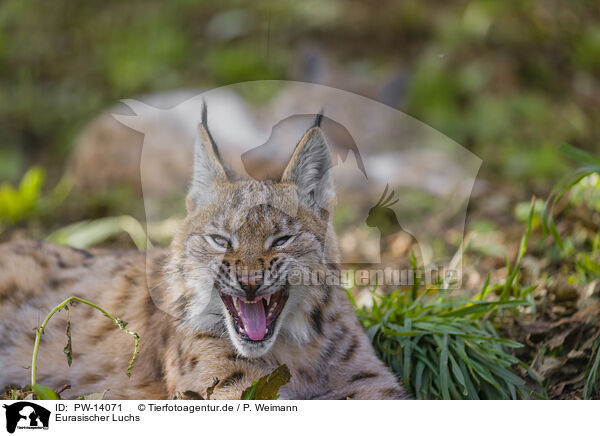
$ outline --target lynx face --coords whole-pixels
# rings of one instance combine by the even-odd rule
[[[242,180],[228,169],[222,161],[204,122],[200,127],[196,149],[194,179],[188,198],[188,216],[174,241],[171,262],[171,276],[176,275],[182,284],[182,295],[171,297],[180,310],[179,317],[184,325],[199,331],[224,325],[232,342],[240,354],[250,357],[262,356],[279,340],[307,341],[310,336],[310,313],[326,294],[324,284],[314,281],[302,282],[301,277],[316,277],[330,262],[335,262],[336,242],[332,232],[331,213],[334,197],[330,173],[331,161],[325,138],[318,125],[309,130],[300,141],[280,180],[274,181]]]

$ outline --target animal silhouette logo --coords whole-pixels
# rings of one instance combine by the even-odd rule
[[[392,247],[394,243],[400,240],[405,248],[404,253],[407,257],[414,253],[418,266],[422,266],[422,259],[420,247],[415,237],[403,228],[400,224],[395,211],[390,207],[399,202],[399,198],[394,199],[395,193],[393,189],[388,193],[389,187],[387,183],[381,196],[377,202],[369,211],[366,221],[367,226],[372,227],[376,227],[380,232],[380,258],[383,263],[387,259],[396,261],[397,257],[393,252]]]
[[[34,403],[25,401],[21,401],[10,405],[4,405],[6,417],[6,428],[9,433],[14,433],[17,428],[22,429],[48,429],[51,412],[43,407]]]
[[[249,176],[256,180],[263,180],[268,179],[275,180],[279,178],[292,153],[296,144],[291,141],[286,141],[282,144],[281,139],[292,125],[302,125],[316,127],[321,127],[326,136],[332,157],[332,167],[345,162],[351,153],[354,157],[357,167],[367,180],[368,178],[366,168],[360,152],[356,143],[349,131],[341,124],[324,115],[323,110],[318,114],[291,115],[273,126],[270,137],[265,143],[242,154],[241,158],[245,169]]]

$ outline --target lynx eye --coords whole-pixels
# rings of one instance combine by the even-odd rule
[[[217,247],[227,249],[231,247],[231,243],[229,239],[220,235],[215,234],[211,234],[206,237],[208,241],[212,245],[216,245]]]
[[[271,246],[274,247],[281,247],[285,245],[292,237],[292,235],[285,235],[287,236],[282,236],[277,238],[272,242]]]

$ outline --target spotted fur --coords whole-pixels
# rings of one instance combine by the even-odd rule
[[[243,180],[224,165],[203,118],[196,147],[194,178],[187,201],[188,214],[168,250],[134,251],[80,250],[38,242],[18,241],[0,247],[0,385],[28,383],[34,330],[48,311],[63,299],[73,294],[92,301],[129,323],[128,327],[141,335],[141,350],[129,379],[125,372],[134,340],[117,329],[110,320],[85,305],[77,304],[69,311],[73,346],[73,364],[69,369],[64,355],[66,312],[61,312],[52,320],[44,333],[38,358],[38,381],[57,389],[66,384],[72,385],[71,396],[107,390],[109,398],[165,399],[187,390],[203,393],[218,379],[213,399],[236,399],[252,382],[285,362],[292,373],[291,381],[281,389],[282,399],[397,399],[405,397],[401,385],[389,369],[378,360],[342,288],[321,279],[336,270],[339,259],[332,219],[335,200],[330,173],[331,164],[326,140],[318,124],[309,130],[300,141],[279,181]],[[237,333],[235,323],[219,293],[253,298],[240,284],[240,275],[260,273],[266,278],[255,292],[259,296],[284,288],[289,296],[268,340],[246,341]],[[289,275],[300,272],[315,280],[293,284]],[[222,235],[228,242],[223,250],[207,237],[212,234]],[[280,235],[293,235],[277,248],[271,242]]]

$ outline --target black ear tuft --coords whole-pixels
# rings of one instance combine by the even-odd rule
[[[313,127],[321,127],[321,125],[323,118],[324,108],[321,108],[320,112],[317,115],[314,122]]]
[[[206,101],[204,98],[202,101],[202,106],[201,111],[202,109],[201,118],[201,122],[203,126],[207,129],[208,129],[207,118],[207,106]]]

